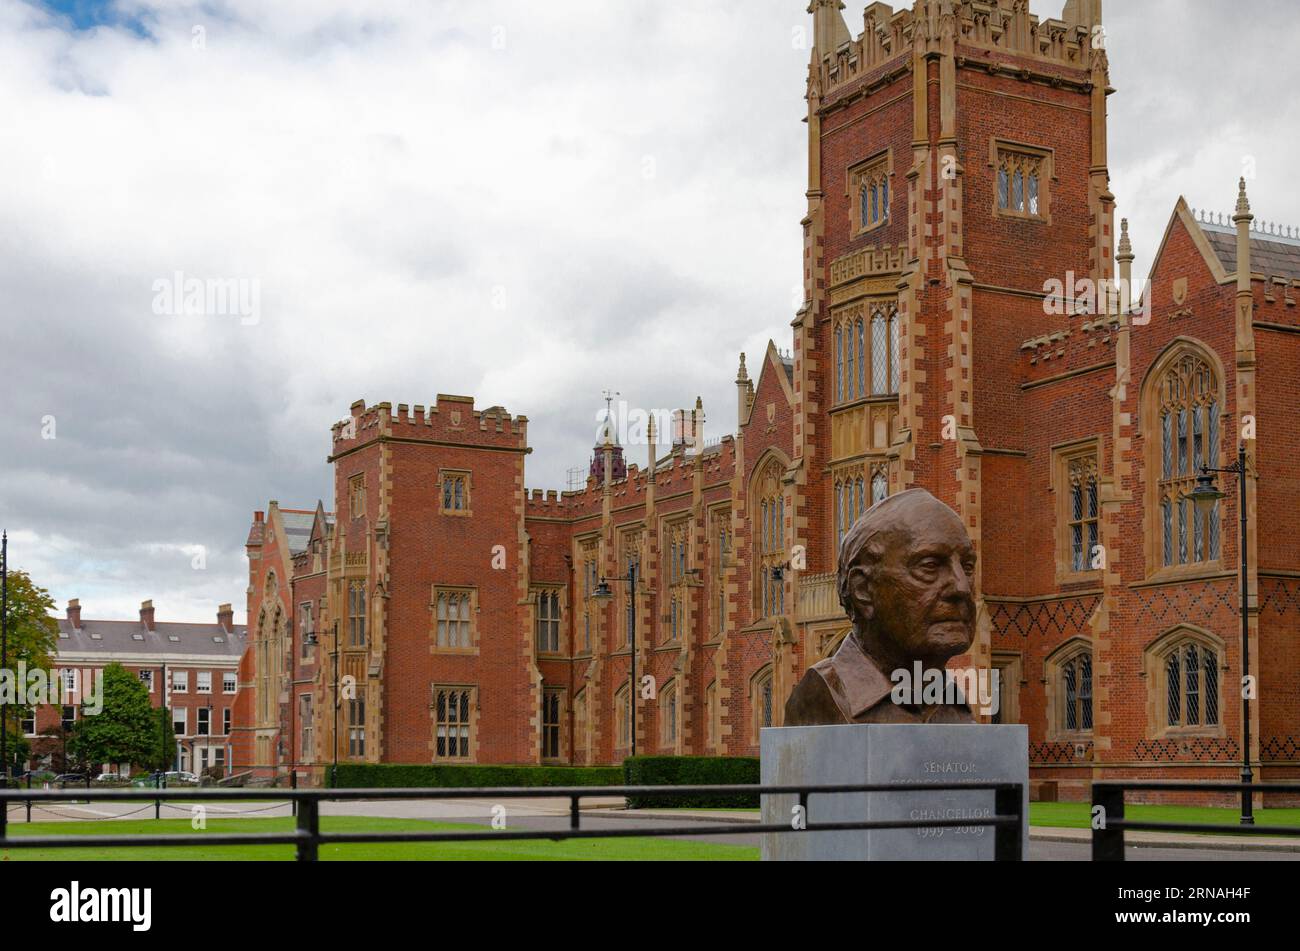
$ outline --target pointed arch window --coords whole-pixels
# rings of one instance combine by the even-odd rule
[[[1158,514],[1157,567],[1168,568],[1215,562],[1221,558],[1221,503],[1216,502],[1206,513],[1199,512],[1188,496],[1202,467],[1219,465],[1222,406],[1221,388],[1217,373],[1207,358],[1190,345],[1174,356],[1148,382],[1144,405],[1152,434],[1148,470],[1161,474],[1153,481],[1152,510]]]
[[[750,698],[751,704],[753,736],[752,741],[755,746],[759,744],[759,730],[775,726],[774,715],[774,698],[773,672],[770,665],[763,668],[756,674],[751,682]]]
[[[1147,650],[1146,667],[1150,698],[1149,709],[1156,711],[1152,730],[1155,735],[1170,733],[1217,734],[1222,731],[1222,665],[1224,661],[1223,642],[1210,632],[1192,628],[1178,628],[1162,636]]]
[[[888,480],[886,472],[883,468],[877,467],[872,476],[872,497],[871,501],[872,505],[884,500],[888,495]]]
[[[759,501],[756,510],[761,512],[761,530],[760,547],[755,560],[754,593],[759,618],[785,614],[784,577],[776,577],[787,561],[784,534],[784,497],[783,484],[784,466],[774,457],[760,468],[754,483],[754,495]]]
[[[1094,722],[1093,693],[1093,662],[1092,643],[1082,638],[1077,638],[1067,642],[1045,661],[1048,689],[1049,739],[1068,740],[1092,735]]]
[[[615,694],[615,726],[618,743],[618,748],[626,750],[631,747],[631,717],[630,694],[629,685],[623,684]]]

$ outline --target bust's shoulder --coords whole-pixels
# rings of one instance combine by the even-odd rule
[[[819,725],[846,721],[831,684],[839,681],[834,672],[833,658],[827,658],[809,667],[792,692],[786,704],[784,722],[786,726]]]

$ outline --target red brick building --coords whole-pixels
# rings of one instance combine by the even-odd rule
[[[104,667],[116,661],[146,684],[153,707],[169,706],[177,744],[172,768],[198,774],[215,767],[223,771],[230,760],[238,678],[238,665],[245,648],[246,627],[234,624],[232,605],[221,605],[212,624],[156,621],[152,600],[141,603],[139,622],[83,619],[79,598],[69,601],[65,618],[59,619],[54,664],[59,680],[60,703],[36,705],[22,726],[33,748],[29,766],[64,770],[64,737],[59,727],[68,728],[81,714],[83,700],[92,699]]]
[[[805,301],[793,318],[790,356],[769,345],[753,380],[742,358],[737,378],[739,427],[713,444],[626,446],[603,440],[585,489],[560,493],[525,490],[526,418],[445,395],[430,406],[357,405],[333,433],[336,512],[258,513],[248,541],[250,646],[240,677],[258,714],[236,760],[268,768],[340,757],[376,762],[611,763],[638,752],[756,754],[758,729],[780,721],[784,700],[805,668],[835,649],[847,628],[832,580],[839,536],[876,498],[921,485],[959,511],[980,551],[980,630],[966,664],[999,669],[1004,687],[999,719],[1029,723],[1033,774],[1075,797],[1100,776],[1235,777],[1242,753],[1235,477],[1217,479],[1229,497],[1200,515],[1186,498],[1201,465],[1228,466],[1240,440],[1247,447],[1250,672],[1257,684],[1250,755],[1264,781],[1300,773],[1300,654],[1289,647],[1300,607],[1299,484],[1294,466],[1300,447],[1289,395],[1300,382],[1300,240],[1254,230],[1243,183],[1232,219],[1198,220],[1179,199],[1141,299],[1128,297],[1132,250],[1115,228],[1107,162],[1108,67],[1099,0],[1067,0],[1060,19],[1038,20],[1021,0],[919,0],[908,10],[870,3],[855,39],[836,0],[811,0],[813,53],[807,80],[808,211],[803,224]],[[626,577],[629,561],[640,568],[634,599],[637,671],[654,679],[631,692],[627,584],[612,583],[613,601],[595,597],[599,580]],[[338,731],[333,727],[334,657],[342,679]],[[686,433],[702,440],[701,416],[686,414]]]

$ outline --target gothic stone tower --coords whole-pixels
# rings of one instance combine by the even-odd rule
[[[798,531],[806,538],[811,571],[833,571],[839,535],[876,497],[922,485],[960,512],[981,553],[983,591],[1023,596],[1033,583],[1021,553],[1034,527],[1025,524],[1026,446],[1049,421],[1028,413],[1019,370],[1021,344],[1029,334],[1053,332],[1044,315],[1044,280],[1048,276],[1112,277],[1112,198],[1107,186],[1106,130],[1107,60],[1101,41],[1100,1],[1068,0],[1061,20],[1038,21],[1024,0],[985,3],[923,0],[898,13],[882,2],[867,6],[860,36],[852,38],[837,0],[813,0],[814,46],[808,81],[809,183],[805,238],[805,304],[795,322],[799,404],[796,411],[796,451],[802,460]],[[1108,428],[1109,406],[1097,400],[1095,420],[1078,419],[1081,432]],[[990,662],[986,623],[973,652],[981,666]],[[1017,526],[1014,532],[985,532],[985,524]],[[1069,438],[1057,417],[1055,438]]]

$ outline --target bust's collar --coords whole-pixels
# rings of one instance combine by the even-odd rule
[[[850,720],[856,719],[878,704],[892,693],[893,684],[888,676],[862,648],[855,631],[847,636],[834,656],[832,666],[838,681],[837,700]]]

